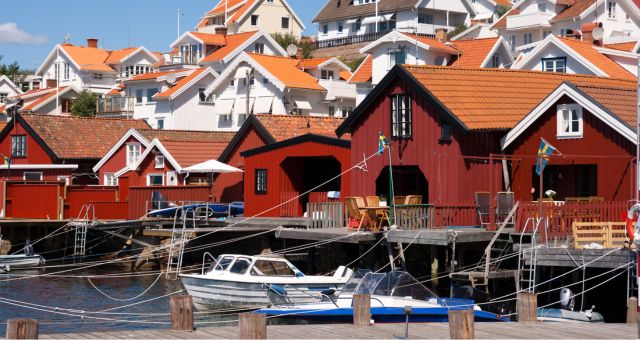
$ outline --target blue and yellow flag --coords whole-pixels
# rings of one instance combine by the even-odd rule
[[[549,160],[549,156],[552,155],[555,150],[555,148],[543,139],[541,139],[540,147],[538,151],[536,163],[536,172],[539,177],[542,173]]]
[[[384,150],[389,144],[386,138],[381,131],[379,134],[379,139],[378,154],[381,155],[384,151]]]
[[[10,164],[10,158],[9,158],[5,156],[3,156],[4,160],[4,164],[5,166],[9,166]]]

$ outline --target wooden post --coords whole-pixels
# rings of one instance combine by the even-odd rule
[[[266,339],[267,337],[266,314],[244,313],[239,315],[240,335],[240,339]]]
[[[39,321],[32,319],[9,319],[7,322],[6,339],[38,339],[39,335]]]
[[[193,301],[191,295],[173,295],[170,300],[171,312],[171,322],[173,331],[194,331],[193,310]]]
[[[626,323],[629,324],[636,324],[638,321],[638,304],[637,300],[639,300],[635,297],[630,297],[627,304],[627,312]]]
[[[371,316],[370,299],[370,295],[366,294],[354,294],[353,297],[353,319],[354,325],[359,326],[368,326],[372,323],[370,322]]]
[[[518,322],[537,322],[537,294],[533,293],[526,292],[522,292],[517,294],[517,304],[516,309]]]
[[[474,339],[474,311],[471,309],[464,310],[449,310],[448,315],[450,334],[450,339]]]

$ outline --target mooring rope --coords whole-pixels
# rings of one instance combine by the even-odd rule
[[[131,298],[123,299],[113,297],[101,290],[92,282],[89,276],[86,277],[87,281],[100,293],[106,297],[112,300],[122,302],[132,301],[139,298],[144,295],[155,286],[156,283],[158,282],[162,275],[162,272],[151,285],[141,293]]]

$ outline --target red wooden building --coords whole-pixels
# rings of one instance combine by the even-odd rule
[[[241,156],[245,158],[244,162],[245,168],[244,194],[245,200],[245,215],[250,216],[275,217],[279,216],[288,217],[302,216],[306,209],[306,203],[316,203],[320,201],[329,201],[329,197],[348,196],[350,185],[350,173],[340,176],[351,167],[350,154],[350,141],[331,137],[312,134],[306,134],[297,137],[242,152]],[[329,192],[339,193],[330,196]]]
[[[258,114],[249,116],[249,117],[219,157],[219,161],[244,170],[246,169],[245,158],[240,154],[245,151],[280,142],[304,135],[311,134],[336,138],[335,129],[345,120],[341,118],[325,117]],[[223,202],[240,201],[247,201],[244,196],[246,171],[242,174],[221,174],[214,180],[214,190],[216,198]]]

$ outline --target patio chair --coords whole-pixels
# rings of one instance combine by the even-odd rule
[[[365,197],[366,201],[366,206],[369,207],[379,207],[380,205],[380,200],[379,196],[367,196]]]
[[[505,221],[515,204],[514,193],[512,192],[498,192],[497,195],[496,220],[497,223],[501,223]],[[508,223],[514,226],[515,224],[515,214]]]
[[[393,205],[405,205],[406,203],[406,196],[394,196],[393,201]]]
[[[489,224],[490,218],[490,192],[475,192],[476,211],[477,213],[478,219],[480,226],[484,226]]]
[[[409,205],[413,205],[422,204],[422,196],[420,195],[407,195],[406,198],[405,204]]]
[[[345,203],[347,207],[348,216],[350,221],[357,221],[358,225],[357,230],[359,231],[365,223],[366,219],[370,224],[371,222],[366,211],[359,209],[364,206],[364,200],[360,197],[345,197]],[[349,229],[353,226],[349,223]]]

